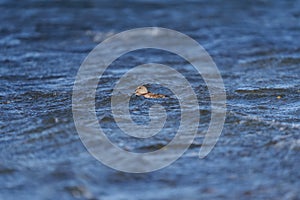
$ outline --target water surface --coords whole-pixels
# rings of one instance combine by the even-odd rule
[[[300,1],[186,1],[159,2],[154,0],[144,1],[122,1],[114,3],[107,1],[11,1],[1,0],[0,5],[0,111],[0,199],[199,199],[298,199],[300,184],[299,180],[300,120]],[[133,28],[155,26],[170,28],[186,34],[193,38],[206,48],[216,63],[223,77],[227,94],[227,117],[221,137],[212,152],[203,161],[197,158],[210,117],[210,99],[204,82],[185,61],[171,54],[151,50],[139,51],[126,55],[114,62],[101,81],[97,91],[96,105],[99,122],[105,127],[108,137],[122,148],[139,152],[151,151],[160,148],[169,142],[178,127],[179,108],[176,97],[162,103],[169,110],[168,121],[165,130],[150,140],[144,141],[131,138],[117,130],[109,108],[111,91],[118,78],[132,67],[143,63],[156,62],[173,66],[187,77],[198,95],[201,118],[198,137],[186,153],[172,165],[162,170],[146,174],[127,174],[113,170],[101,164],[88,153],[79,139],[73,121],[71,109],[71,101],[72,89],[76,74],[82,61],[97,44],[110,35]],[[148,109],[153,103],[133,96],[130,103],[134,120],[138,123],[147,123]],[[165,88],[161,88],[156,85],[148,85],[155,92],[170,92]]]

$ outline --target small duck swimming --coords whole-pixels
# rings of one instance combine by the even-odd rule
[[[165,98],[165,95],[159,94],[154,94],[150,92],[148,92],[148,89],[144,86],[143,85],[138,87],[137,87],[135,91],[135,94],[138,96],[144,96],[146,98]]]

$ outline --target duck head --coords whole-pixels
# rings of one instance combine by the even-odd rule
[[[138,86],[135,91],[135,94],[138,96],[144,95],[148,93],[148,91],[146,87],[144,86]]]

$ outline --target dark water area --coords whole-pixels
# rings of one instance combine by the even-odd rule
[[[272,199],[295,200],[300,198],[300,155],[300,1],[176,1],[164,2],[152,0],[138,1],[16,1],[1,0],[0,6],[0,199],[184,199]],[[199,159],[198,154],[210,117],[210,99],[204,81],[191,70],[186,62],[171,54],[149,50],[134,52],[115,61],[100,82],[97,92],[96,106],[98,119],[110,139],[123,148],[131,151],[142,152],[158,149],[168,143],[174,135],[162,132],[149,141],[138,141],[123,135],[117,129],[109,108],[111,92],[116,81],[131,67],[142,63],[155,62],[170,65],[182,72],[189,80],[199,98],[201,119],[199,126],[198,136],[185,154],[171,165],[161,170],[145,174],[129,174],[110,169],[92,157],[81,143],[72,118],[72,90],[76,74],[83,60],[95,46],[109,36],[129,29],[150,26],[155,26],[173,29],[188,35],[200,43],[213,58],[223,77],[227,95],[227,116],[222,134],[212,152],[204,159]],[[148,108],[154,102],[132,96],[130,103],[131,113],[136,124],[147,123]],[[171,133],[177,130],[179,108],[176,98],[172,98],[167,102],[161,102],[170,111],[165,129]],[[148,85],[153,91],[166,93],[172,97],[172,93],[167,89],[152,85]]]

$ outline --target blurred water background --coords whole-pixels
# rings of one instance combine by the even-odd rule
[[[98,1],[40,1],[30,0],[18,1],[0,0],[0,167],[0,199],[171,199],[299,199],[300,177],[300,38],[300,1],[268,1],[264,0],[246,1],[233,0],[229,1],[158,1],[154,0]],[[169,53],[152,50],[137,51],[123,56],[114,62],[100,82],[97,92],[96,107],[100,124],[104,127],[109,138],[122,148],[138,152],[150,151],[160,148],[170,141],[178,127],[179,108],[176,98],[161,103],[168,109],[168,123],[165,132],[147,141],[138,141],[122,134],[117,128],[109,108],[111,91],[117,80],[130,68],[139,64],[154,62],[170,65],[184,74],[189,80],[199,98],[201,119],[199,130],[199,136],[183,156],[170,166],[159,171],[146,174],[126,174],[106,167],[92,157],[86,150],[81,142],[75,129],[71,109],[71,101],[72,89],[76,74],[82,61],[95,46],[110,35],[133,28],[155,26],[173,29],[184,33],[198,41],[209,53],[216,63],[223,77],[227,94],[227,117],[221,137],[212,152],[204,159],[198,160],[198,152],[210,118],[210,99],[204,82],[185,61]],[[130,103],[133,119],[139,124],[147,122],[148,109],[153,102],[132,96]],[[148,85],[155,92],[171,92],[156,85]]]

